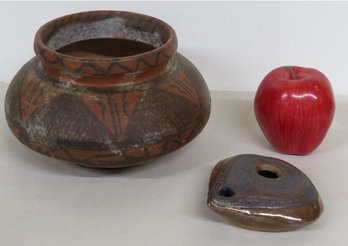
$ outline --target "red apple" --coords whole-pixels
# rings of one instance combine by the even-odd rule
[[[334,115],[335,105],[333,92],[329,81],[325,75],[316,69],[290,66],[280,67],[267,74],[260,84],[255,97],[254,105],[255,115],[258,122],[264,135],[274,148],[283,153],[303,155],[310,153],[322,142],[331,124]]]

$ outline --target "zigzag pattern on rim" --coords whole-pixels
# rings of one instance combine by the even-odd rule
[[[47,50],[39,50],[39,55],[44,65],[57,69],[62,70],[68,70],[74,73],[81,74],[87,73],[90,75],[96,75],[100,74],[107,75],[119,74],[132,73],[144,71],[148,70],[157,66],[169,60],[170,56],[162,51],[149,55],[144,55],[140,57],[135,61],[119,60],[113,59],[113,61],[107,64],[103,63],[91,62],[82,62],[77,59],[75,65],[68,63],[63,59],[61,57],[57,56],[52,57],[51,54],[47,55]],[[155,59],[151,58],[149,57],[154,55]],[[150,60],[154,60],[151,64]],[[79,65],[76,64],[79,63]]]
[[[92,12],[79,13],[62,17],[52,21],[40,28],[36,35],[34,48],[36,53],[39,57],[44,68],[48,68],[59,71],[64,71],[72,74],[97,75],[112,75],[141,72],[166,63],[175,55],[177,47],[177,39],[174,31],[169,25],[158,19],[148,16],[129,12],[107,11],[94,11]],[[81,22],[81,28],[90,23],[102,21],[106,22],[109,20],[115,20],[115,25],[124,25],[130,28],[114,33],[115,29],[108,37],[108,28],[106,33],[102,32],[96,36],[89,37],[88,34],[81,33],[80,39],[99,38],[120,38],[140,41],[144,38],[143,42],[148,42],[156,48],[154,50],[127,57],[103,58],[76,57],[57,52],[55,51],[66,44],[72,38],[67,34],[69,38],[61,40],[55,38],[56,33],[61,32],[67,26],[76,25],[73,30],[77,32]],[[140,30],[145,35],[134,38],[134,34]],[[75,39],[71,42],[79,41],[79,37]],[[119,37],[117,33],[121,33]],[[153,37],[155,41],[151,41]]]

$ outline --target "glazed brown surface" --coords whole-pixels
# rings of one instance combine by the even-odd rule
[[[240,155],[219,162],[213,170],[209,184],[208,205],[211,209],[222,215],[227,217],[233,224],[250,229],[264,231],[284,231],[295,230],[316,220],[320,215],[323,209],[323,205],[318,193],[311,181],[299,170],[290,164],[278,159],[254,155]]]
[[[115,58],[120,57],[131,56],[150,51],[156,48],[146,43],[132,40],[121,39],[103,38],[95,39],[84,40],[69,44],[58,49],[57,52],[72,56],[79,57],[101,58],[104,57]]]

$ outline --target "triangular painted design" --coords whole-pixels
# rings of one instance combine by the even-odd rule
[[[135,109],[138,101],[141,94],[140,91],[133,91],[131,92],[127,92],[114,94],[110,95],[108,94],[100,95],[96,97],[92,97],[86,94],[81,97],[82,101],[90,108],[99,120],[103,122],[113,135],[121,142],[124,138],[125,129],[129,121],[129,117]]]
[[[48,93],[47,91],[46,93],[46,87],[42,85],[42,81],[40,81],[36,79],[26,79],[28,80],[24,80],[20,99],[21,101],[20,106],[21,104],[21,111],[20,109],[22,119],[25,120],[31,115],[34,110],[40,107],[44,104],[56,97],[60,95],[59,94],[54,92],[53,90]]]
[[[189,80],[186,76],[184,72],[180,71],[175,78],[165,83],[160,83],[157,88],[187,99],[192,102],[198,105],[200,105],[199,97],[198,96],[196,92],[192,86],[190,81]]]

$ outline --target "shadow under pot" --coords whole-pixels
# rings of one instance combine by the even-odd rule
[[[113,11],[95,11],[73,14],[56,19],[41,27],[36,34],[34,45],[36,56],[23,66],[11,82],[5,98],[5,107],[7,122],[13,133],[23,144],[38,152],[51,157],[75,162],[85,166],[105,168],[131,166],[173,151],[183,146],[199,134],[209,119],[210,111],[210,97],[208,89],[202,76],[193,64],[177,52],[177,41],[175,32],[170,26],[162,21],[152,17],[134,13]]]

